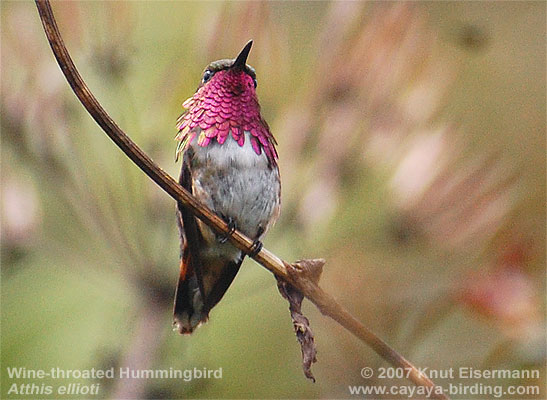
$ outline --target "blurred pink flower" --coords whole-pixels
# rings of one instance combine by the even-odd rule
[[[1,193],[2,229],[2,236],[4,245],[15,246],[25,246],[31,244],[35,239],[38,232],[41,221],[41,211],[35,187],[30,183],[12,178],[3,179]]]
[[[457,301],[477,313],[494,321],[508,336],[522,339],[538,333],[538,327],[543,326],[541,306],[541,289],[536,281],[530,273],[526,271],[524,264],[527,259],[527,249],[521,244],[510,244],[503,250],[501,255],[495,263],[490,271],[476,271],[469,273],[455,289],[455,297]]]

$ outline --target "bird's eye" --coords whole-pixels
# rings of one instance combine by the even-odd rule
[[[255,89],[257,86],[257,82],[256,78],[253,78],[253,82]]]
[[[213,76],[213,72],[209,70],[206,70],[204,73],[202,80],[204,84],[205,83]]]

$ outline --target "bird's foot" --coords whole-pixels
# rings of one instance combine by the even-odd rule
[[[223,218],[227,224],[229,229],[227,233],[219,235],[218,238],[219,243],[223,244],[227,242],[228,240],[236,230],[236,225],[234,220],[230,217],[226,218]]]
[[[263,245],[261,241],[257,239],[257,240],[254,241],[251,247],[249,254],[250,257],[255,257],[262,249]]]

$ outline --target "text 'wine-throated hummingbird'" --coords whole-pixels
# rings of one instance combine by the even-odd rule
[[[256,92],[257,81],[254,69],[245,63],[252,45],[251,40],[235,59],[225,59],[213,62],[204,71],[201,82],[195,94],[182,104],[187,111],[176,121],[178,127],[176,158],[183,157],[179,183],[230,225],[255,240],[256,248],[260,249],[260,240],[279,215],[280,203],[280,180],[277,162],[276,142],[261,114]],[[181,333],[191,333],[201,323],[206,321],[210,310],[219,302],[238,272],[245,254],[230,243],[225,236],[218,235],[179,204],[177,212],[177,217],[181,240],[180,276],[175,297],[174,312],[174,326]]]

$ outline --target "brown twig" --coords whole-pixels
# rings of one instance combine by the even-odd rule
[[[229,234],[230,228],[227,223],[197,201],[194,197],[180,186],[176,181],[153,162],[117,125],[110,117],[95,98],[79,74],[65,46],[59,31],[48,0],[35,0],[45,32],[54,54],[65,76],[76,95],[87,110],[105,132],[132,161],[166,192],[209,226],[220,233]],[[288,282],[318,307],[321,312],[330,317],[371,347],[383,358],[394,366],[409,371],[408,378],[417,385],[438,389],[432,391],[432,397],[440,399],[448,399],[429,378],[356,319],[330,295],[321,289],[315,281],[310,278],[310,271],[300,268],[305,261],[298,265],[288,264],[263,247],[260,252],[252,258],[280,278]],[[252,252],[253,241],[237,230],[230,236],[230,241],[238,248],[248,254]],[[322,265],[324,261],[316,260],[309,265]]]

